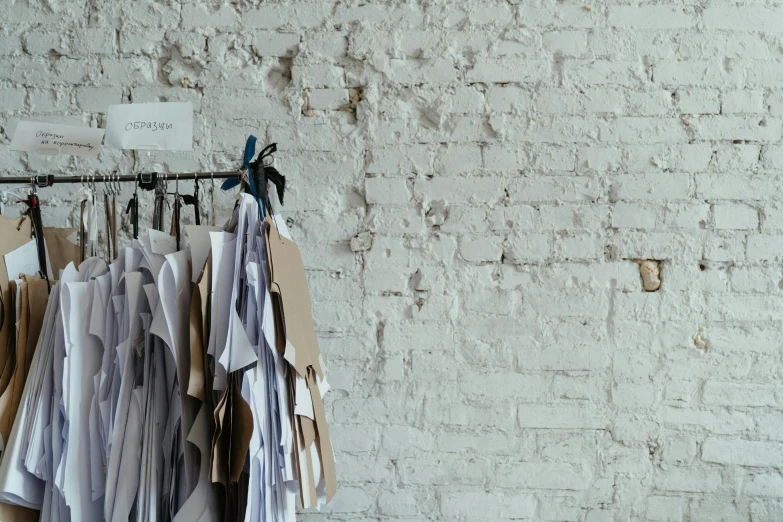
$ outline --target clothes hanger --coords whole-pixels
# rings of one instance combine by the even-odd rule
[[[102,187],[104,207],[104,216],[105,238],[106,247],[105,248],[105,256],[104,258],[107,264],[111,262],[112,256],[112,240],[110,232],[111,225],[110,220],[111,222],[109,199],[106,182],[106,177],[104,174]]]
[[[36,244],[37,254],[39,265],[39,272],[44,280],[46,280],[48,290],[51,290],[46,262],[46,251],[43,230],[42,219],[40,209],[40,200],[37,194],[37,188],[34,175],[31,179],[31,188],[27,203],[29,207],[28,212],[32,221],[32,229]]]
[[[193,195],[184,194],[180,196],[183,204],[186,205],[190,205],[194,206],[195,225],[200,225],[200,219],[199,196],[199,180],[197,174],[194,183],[194,191]]]
[[[166,181],[167,175],[159,175],[155,188],[155,197],[153,217],[153,228],[160,231],[163,231],[164,204],[166,196]]]
[[[116,197],[120,192],[119,181],[111,182],[112,175],[110,178],[110,184],[112,196],[111,201],[112,205],[111,220],[112,246],[113,254],[112,260],[116,259],[118,254],[117,245],[117,220]]]
[[[172,228],[173,234],[176,239],[176,246],[177,252],[180,248],[181,233],[180,228],[180,212],[181,204],[179,191],[178,184],[178,174],[175,174],[175,193],[173,210],[172,217]]]
[[[138,176],[135,181],[135,185],[134,194],[130,200],[127,207],[125,212],[126,214],[130,213],[130,217],[132,228],[132,233],[133,239],[138,239]]]
[[[80,263],[84,261],[85,257],[86,249],[86,234],[84,222],[84,216],[86,204],[86,200],[80,200],[80,220],[79,235],[80,257]],[[86,186],[84,180],[84,175],[81,175],[80,178],[82,191],[86,190]]]
[[[210,225],[214,227],[216,222],[215,219],[215,215],[214,192],[214,172],[210,172],[210,177],[211,179],[209,195],[210,195]]]

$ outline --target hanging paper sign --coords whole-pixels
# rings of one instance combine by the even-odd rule
[[[122,149],[192,151],[193,119],[193,110],[191,102],[166,102],[162,103],[141,103],[109,105],[107,118],[106,139],[107,145]]]
[[[56,124],[28,121],[19,121],[13,136],[10,148],[14,150],[44,154],[58,155],[97,156],[105,131],[101,129],[81,126]]]

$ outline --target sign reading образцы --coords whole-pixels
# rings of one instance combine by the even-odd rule
[[[108,109],[106,135],[106,145],[122,149],[192,151],[192,104],[188,102],[162,102],[160,103],[139,103],[110,105]]]

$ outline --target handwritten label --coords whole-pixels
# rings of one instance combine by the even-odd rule
[[[9,280],[18,279],[21,274],[35,274],[40,270],[35,239],[4,255],[4,260],[6,267]]]
[[[14,150],[55,155],[63,154],[81,156],[97,156],[105,131],[104,129],[29,121],[19,121],[11,143],[11,150]]]
[[[190,102],[167,102],[163,103],[145,103],[109,105],[108,110],[106,136],[106,143],[113,147],[124,149],[149,150],[179,150],[188,151],[192,150],[192,127],[193,123],[192,106]]]

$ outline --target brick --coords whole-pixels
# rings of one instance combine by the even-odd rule
[[[125,26],[120,30],[119,39],[119,48],[122,53],[155,55],[158,51],[158,46],[156,42],[163,40],[165,35],[165,29],[161,28],[152,28],[130,27]]]
[[[665,86],[702,86],[706,87],[723,86],[731,84],[739,78],[739,72],[735,69],[726,70],[719,63],[711,61],[683,60],[681,61],[665,61],[655,64],[653,70],[653,79],[658,83]]]
[[[762,260],[776,261],[783,258],[783,236],[775,235],[750,235],[747,240],[747,255],[749,259],[757,261]]]
[[[497,473],[497,482],[505,487],[532,489],[546,489],[579,491],[587,488],[589,476],[578,472],[570,465],[562,464],[517,462],[501,464]]]
[[[753,424],[751,417],[744,413],[738,412],[732,412],[728,413],[723,411],[715,412],[707,410],[697,410],[693,409],[669,407],[665,409],[662,415],[663,422],[673,426],[690,426],[699,427],[705,429],[709,432],[719,434],[730,434],[739,433],[751,429]]]
[[[121,103],[122,99],[123,91],[122,87],[86,87],[77,87],[76,92],[76,101],[81,110],[88,112],[99,112],[104,113],[108,110],[108,105]]]
[[[612,400],[615,405],[620,408],[631,409],[640,409],[652,407],[656,403],[658,394],[656,386],[652,384],[636,383],[617,383],[612,392]]]
[[[258,54],[262,56],[288,57],[297,55],[300,38],[298,34],[294,33],[287,33],[268,31],[260,31],[253,34],[253,46]]]
[[[760,6],[743,6],[739,7],[729,6],[716,6],[705,9],[702,15],[705,24],[708,29],[727,29],[733,31],[742,31],[781,32],[780,25],[783,21],[783,13],[778,9],[771,9]]]
[[[79,56],[86,55],[111,55],[115,53],[116,43],[116,37],[114,28],[83,28],[74,34],[71,46],[72,51],[71,55]]]
[[[292,80],[298,84],[313,88],[345,88],[345,69],[329,64],[312,64],[310,65],[294,65],[291,69]]]
[[[368,430],[367,427],[347,426],[334,425],[330,427],[330,435],[334,437],[333,446],[335,451],[342,452],[368,452],[373,450],[377,442],[376,429],[372,428]],[[332,383],[334,373],[330,373],[330,383]]]
[[[606,396],[606,392],[603,388],[603,384],[599,378],[593,377],[576,377],[561,375],[555,375],[553,385],[553,392],[555,397],[561,399],[570,399],[597,400]]]
[[[621,175],[614,178],[615,182],[611,189],[616,198],[620,200],[676,200],[689,198],[690,189],[690,180],[687,175],[677,174],[656,174],[654,175]]]
[[[725,114],[759,114],[765,112],[764,99],[764,92],[760,90],[737,90],[724,93],[722,104],[722,112]]]
[[[565,63],[564,68],[568,76],[574,84],[582,86],[609,85],[636,86],[646,81],[647,73],[640,63],[604,59],[588,60],[574,59]]]
[[[644,116],[665,116],[671,113],[673,102],[671,93],[668,91],[653,91],[655,92],[633,93],[628,94],[628,112]]]
[[[757,117],[729,116],[703,116],[693,123],[694,128],[700,139],[707,140],[731,140],[768,141],[774,142],[780,140],[783,133],[783,123],[776,119]]]
[[[744,493],[751,497],[783,498],[783,478],[779,474],[763,473],[761,474],[755,474],[750,476],[744,486]]]
[[[601,171],[612,171],[616,170],[620,167],[622,160],[622,153],[620,149],[609,147],[591,147],[589,148],[582,148],[578,153],[578,167],[583,168]]]
[[[419,513],[420,497],[415,491],[407,490],[390,491],[382,492],[379,498],[379,509],[381,514],[394,517],[407,516],[414,516]]]
[[[551,26],[560,27],[592,27],[596,25],[598,17],[596,13],[582,5],[578,4],[526,4],[519,4],[519,20],[523,25],[533,27],[542,26],[547,27]]]
[[[384,451],[391,455],[406,455],[412,451],[431,451],[435,441],[433,434],[419,429],[407,426],[388,426],[383,430],[382,437],[381,446]]]
[[[783,460],[783,449],[780,444],[768,442],[737,439],[733,440],[720,439],[710,437],[704,443],[702,449],[702,459],[706,462],[758,467],[771,466],[778,467]]]
[[[675,92],[675,103],[680,112],[687,114],[717,114],[721,112],[722,106],[719,93],[721,92],[716,89],[696,88],[688,88],[686,89],[677,89]]]
[[[646,516],[647,520],[658,522],[681,522],[683,514],[683,502],[679,499],[671,497],[664,497],[652,496],[647,498]]]
[[[317,110],[335,110],[349,105],[349,97],[347,89],[310,89],[306,96],[307,108]]]
[[[682,29],[690,27],[694,24],[694,18],[692,14],[687,13],[684,9],[662,5],[653,5],[649,6],[618,6],[609,8],[609,24],[615,27],[630,27],[643,30],[656,29]]]
[[[405,150],[389,149],[373,149],[369,150],[366,158],[366,172],[370,173],[393,174],[398,174],[410,172],[415,173],[422,173],[431,172],[432,168],[432,159],[433,155],[429,147],[420,145],[421,146],[407,146]]]
[[[776,388],[765,385],[708,381],[705,385],[703,392],[703,403],[710,405],[735,406],[774,406],[777,404],[776,395]]]
[[[452,145],[440,151],[436,158],[434,168],[435,172],[440,172],[449,175],[471,171],[480,168],[483,164],[481,147],[475,146]]]
[[[520,405],[518,409],[518,421],[520,426],[529,428],[580,429],[605,429],[609,422],[608,410],[598,406],[592,405],[588,407],[572,405],[564,403],[555,408],[548,405]]]
[[[675,467],[665,471],[656,471],[653,482],[655,490],[662,491],[670,491],[696,493],[714,493],[720,488],[722,481],[720,472],[716,469],[680,468]]]
[[[505,112],[517,112],[524,113],[531,107],[532,93],[528,90],[517,86],[509,85],[493,85],[489,87],[486,95],[488,108],[492,111]]]
[[[463,259],[470,262],[498,262],[503,254],[502,241],[500,237],[489,237],[463,240],[460,244],[460,254]]]
[[[466,73],[466,80],[471,81],[478,81],[490,83],[513,82],[521,83],[538,81],[547,79],[551,75],[549,62],[528,60],[515,58],[486,58],[478,61],[471,70]]]
[[[616,228],[649,229],[655,229],[659,220],[660,210],[655,207],[647,205],[641,205],[637,203],[621,203],[614,204],[612,211],[611,220],[612,226]]]
[[[183,4],[181,13],[183,26],[187,28],[206,27],[227,27],[236,26],[239,21],[239,15],[233,7],[226,5],[221,6],[217,9],[213,9],[203,4],[191,3]]]
[[[549,32],[543,34],[543,45],[545,50],[565,56],[580,56],[587,50],[587,33],[580,31],[555,31]]]
[[[475,373],[469,373],[460,378],[460,391],[467,396],[509,397],[533,399],[538,396],[548,387],[550,379],[542,376],[511,373],[494,374],[490,375]]]
[[[390,68],[387,74],[390,80],[395,83],[404,85],[408,85],[426,82],[429,83],[449,83],[457,80],[457,71],[451,61],[443,59],[431,61],[401,60],[395,59],[390,61]]]
[[[18,86],[17,88],[12,88],[0,89],[0,107],[14,107],[18,109],[24,107],[27,96],[27,90]]]
[[[536,500],[533,495],[520,493],[496,493],[474,492],[465,492],[445,493],[441,495],[441,512],[444,517],[454,518],[459,517],[469,517],[475,520],[483,519],[488,516],[495,519],[528,518],[533,517],[536,509]]]
[[[348,51],[348,40],[344,34],[336,32],[323,32],[310,34],[302,38],[308,52],[317,55],[335,58],[346,56]]]
[[[758,211],[754,208],[747,205],[739,204],[718,204],[713,207],[716,228],[721,229],[733,229],[738,230],[745,229],[749,229],[753,230],[758,228],[759,222]]]

